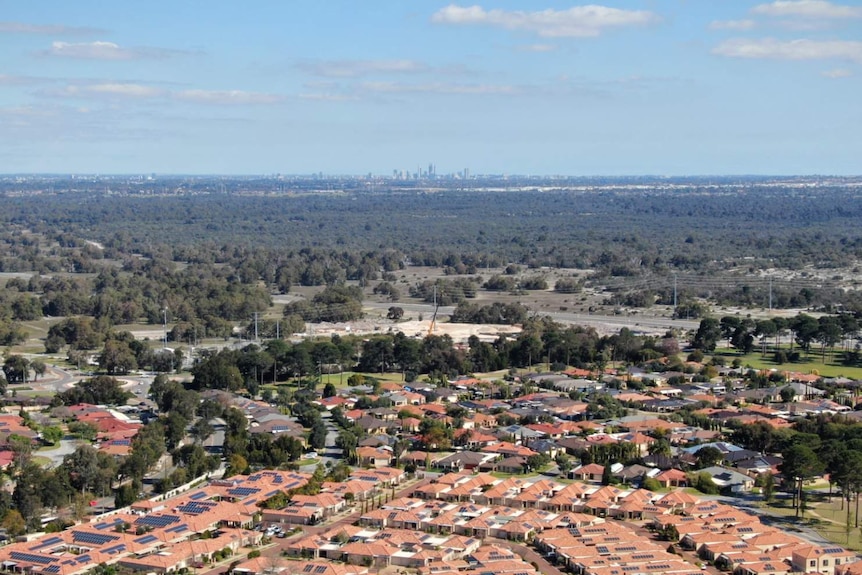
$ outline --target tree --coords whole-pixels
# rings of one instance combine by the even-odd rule
[[[26,358],[20,355],[8,355],[4,363],[3,370],[6,381],[10,384],[27,382],[28,378],[30,366],[30,361]]]
[[[707,446],[699,448],[695,455],[697,462],[699,468],[711,467],[720,463],[724,459],[724,455],[720,450],[713,446]]]
[[[324,386],[323,390],[322,395],[325,398],[333,397],[337,395],[337,389],[335,385],[331,382],[327,382]]]
[[[189,432],[191,437],[198,443],[202,443],[214,433],[214,428],[205,417],[201,417],[193,424]]]
[[[774,475],[770,471],[766,471],[759,474],[758,475],[755,482],[757,486],[759,486],[763,495],[764,500],[768,503],[772,501],[774,497],[775,483]]]
[[[248,462],[243,456],[237,453],[235,453],[230,456],[228,466],[223,477],[229,477],[244,473],[248,468]]]
[[[707,494],[718,494],[720,490],[713,480],[709,473],[703,472],[699,472],[696,477],[693,486],[702,493]]]
[[[800,508],[803,504],[801,500],[803,496],[802,483],[806,480],[819,475],[824,470],[825,466],[810,446],[803,444],[791,444],[783,453],[783,460],[779,468],[786,481],[793,485],[794,491],[794,500],[797,518],[799,516]]]
[[[26,523],[20,512],[15,509],[8,509],[2,520],[2,526],[11,537],[17,537],[24,534],[26,531]]]
[[[692,344],[694,348],[706,352],[714,351],[716,345],[722,334],[719,321],[714,318],[703,318],[700,323]]]
[[[327,431],[326,427],[322,420],[319,418],[314,421],[309,438],[309,445],[316,450],[320,450],[325,448]]]
[[[345,429],[336,437],[336,446],[342,449],[343,457],[351,464],[355,464],[357,460],[357,456],[356,452],[358,445],[358,440],[355,434],[349,430]]]
[[[790,386],[786,386],[780,390],[779,394],[782,402],[785,403],[791,403],[793,400],[796,394],[795,390]]]
[[[404,312],[403,308],[397,306],[393,306],[388,309],[387,315],[387,319],[397,321],[403,318]]]
[[[39,359],[34,359],[31,363],[31,367],[35,374],[36,378],[43,376],[47,371],[47,366],[43,360]]]
[[[611,465],[607,463],[604,467],[601,479],[601,485],[611,485],[613,478],[612,474]]]
[[[99,357],[99,366],[110,374],[126,374],[130,371],[138,368],[136,357],[129,345],[127,341],[121,341],[114,339],[108,339],[105,343],[103,351]]]
[[[47,426],[41,430],[41,436],[43,440],[47,443],[51,445],[55,445],[63,438],[63,433],[62,429],[58,426]]]

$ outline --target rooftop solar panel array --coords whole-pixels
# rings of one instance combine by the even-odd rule
[[[91,545],[100,546],[120,538],[118,536],[101,533],[94,533],[82,531],[73,531],[73,541]]]
[[[205,513],[217,505],[217,503],[205,501],[203,502],[199,502],[191,501],[179,507],[178,511],[189,514],[197,515]]]
[[[62,567],[58,564],[53,564],[55,565],[50,565],[42,570],[44,571],[42,572],[49,573],[59,573],[61,568]]]
[[[122,519],[116,518],[112,521],[108,521],[99,523],[94,526],[98,530],[103,530],[114,526],[122,522]]]
[[[60,537],[52,537],[44,541],[40,542],[36,545],[30,548],[31,551],[33,551],[59,543],[63,541]]]
[[[168,529],[166,529],[166,532],[171,533],[180,533],[184,531],[188,530],[188,528],[186,524],[181,524],[172,527]]]
[[[136,520],[135,525],[146,525],[154,527],[165,527],[169,525],[180,521],[179,517],[172,515],[147,515]]]
[[[125,544],[118,544],[120,545],[116,545],[104,550],[104,553],[111,555],[120,553],[126,550],[126,548]]]
[[[203,491],[199,491],[199,492],[193,494],[189,496],[189,499],[195,501],[205,498],[207,494]]]
[[[158,541],[158,538],[153,535],[149,534],[138,538],[134,540],[135,543],[143,545]]]
[[[31,563],[36,563],[42,565],[47,565],[56,561],[56,558],[40,555],[16,551],[12,551],[10,555],[11,559],[18,561],[23,561]]]
[[[91,557],[89,554],[85,554],[77,557],[76,561],[79,565],[80,564],[86,563],[91,561]]]
[[[260,488],[246,487],[236,487],[226,491],[231,495],[241,497],[246,497],[260,492]]]

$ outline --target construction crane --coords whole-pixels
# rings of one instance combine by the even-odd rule
[[[428,332],[427,336],[431,336],[436,325],[436,320],[439,308],[439,304],[437,298],[437,289],[434,285],[434,303],[435,309],[430,323]]]

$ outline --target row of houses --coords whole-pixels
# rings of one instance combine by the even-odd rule
[[[37,573],[49,575],[74,575],[86,572],[101,564],[115,564],[133,571],[148,573],[166,573],[210,562],[215,554],[226,549],[235,552],[242,547],[261,544],[262,534],[252,529],[259,514],[258,503],[278,493],[285,493],[306,484],[310,476],[304,473],[281,471],[262,471],[251,475],[213,481],[202,487],[165,500],[146,500],[137,502],[127,509],[77,525],[61,532],[45,534],[0,548],[0,570],[10,573]]]

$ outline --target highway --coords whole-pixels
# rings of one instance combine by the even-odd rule
[[[549,312],[543,311],[538,314],[549,316],[555,321],[566,324],[582,325],[598,327],[611,327],[618,329],[626,327],[634,331],[666,331],[671,329],[682,330],[697,330],[700,321],[674,319],[661,317],[612,315],[599,315],[568,312]],[[430,304],[371,302],[365,301],[362,305],[367,308],[386,310],[393,306],[401,307],[406,313],[421,313],[430,318],[430,314],[434,314],[434,306]],[[438,314],[450,315],[454,312],[455,306],[440,306]]]

